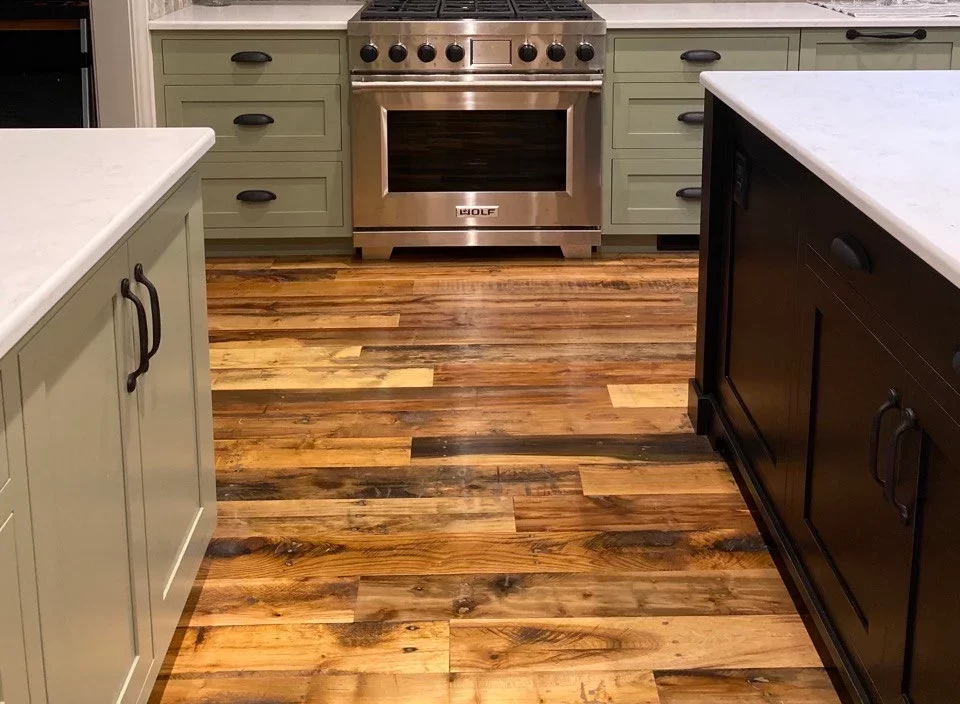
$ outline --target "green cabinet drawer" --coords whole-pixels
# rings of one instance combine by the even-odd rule
[[[165,75],[263,75],[296,74],[337,75],[340,71],[340,43],[338,39],[289,39],[267,38],[252,35],[248,37],[233,37],[221,39],[163,39],[161,44],[162,70]],[[267,55],[269,60],[258,63],[233,60],[245,52],[259,52]]]
[[[319,162],[263,163],[250,162],[246,163],[206,163],[201,170],[205,228],[335,227],[343,224],[343,170],[341,162]],[[266,191],[275,195],[275,199],[262,202],[247,202],[237,197],[244,191]]]
[[[888,39],[865,37],[847,39],[847,29],[825,30],[804,30],[801,37],[800,66],[801,70],[946,70],[960,67],[960,32],[953,29],[929,29],[924,39]],[[898,28],[862,29],[864,33],[881,35],[895,33],[913,33],[917,27]]]
[[[640,224],[691,225],[691,232],[698,232],[700,217],[700,200],[680,198],[677,194],[680,189],[701,187],[701,159],[613,159],[611,183],[612,188],[611,217],[612,224]]]
[[[703,124],[695,122],[693,113],[699,113],[702,120],[704,92],[700,84],[682,82],[666,84],[646,83],[613,83],[613,148],[701,149],[703,140]],[[687,115],[688,121],[681,121],[680,115]]]
[[[164,93],[166,126],[208,126],[215,130],[217,136],[216,151],[339,151],[341,147],[341,87],[337,85],[261,86],[166,86]],[[235,120],[244,114],[252,120],[259,117],[268,124],[251,125],[236,124]]]
[[[671,73],[686,74],[695,79],[703,70],[790,70],[790,35],[759,36],[752,34],[736,34],[684,33],[675,35],[619,36],[613,40],[613,69],[615,73]],[[716,52],[720,59],[708,62],[699,62],[684,60],[681,55],[689,51],[705,51]]]

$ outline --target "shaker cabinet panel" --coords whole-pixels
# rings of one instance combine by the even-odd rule
[[[160,60],[163,75],[255,76],[321,74],[340,74],[340,41],[336,38],[278,38],[243,32],[224,34],[224,38],[166,38],[161,41]]]
[[[139,510],[141,485],[136,424],[136,395],[127,391],[127,376],[135,367],[132,303],[120,295],[121,280],[127,276],[127,251],[123,247],[95,271],[19,352],[27,465],[46,685],[49,703],[98,704],[136,701],[152,661],[142,514]]]
[[[19,581],[20,573],[17,549],[17,525],[26,518],[17,512],[6,514],[0,512],[0,704],[29,704],[31,700],[28,684],[27,659]],[[0,457],[3,453],[2,432],[3,426],[0,418]]]
[[[612,85],[613,91],[613,127],[612,142],[615,149],[680,149],[701,150],[703,142],[703,88],[697,84],[682,83],[666,84],[638,83],[616,83]]]
[[[801,34],[800,70],[941,70],[960,68],[960,33],[952,29],[928,29],[915,27],[897,28],[864,28],[860,30],[833,29],[819,30],[804,30]]]
[[[701,181],[699,159],[614,159],[611,165],[612,169],[611,219],[614,224],[653,224],[688,225],[695,231],[700,218],[700,199],[699,192]],[[681,192],[690,192],[688,197],[681,197]]]
[[[913,505],[917,495],[918,463],[905,460],[917,438],[899,429],[912,411],[908,411],[914,381],[890,351],[811,269],[806,269],[801,319],[800,408],[805,410],[800,433],[809,440],[806,453],[794,479],[798,509],[793,531],[797,549],[831,621],[851,656],[859,674],[878,702],[896,702],[904,647],[914,538],[913,520],[900,515],[895,504]]]
[[[212,510],[205,513],[205,500],[214,493],[206,484],[212,475],[212,464],[203,451],[212,443],[209,437],[202,437],[210,422],[198,416],[198,382],[207,379],[207,362],[203,361],[203,369],[195,370],[195,345],[206,351],[203,282],[191,279],[191,238],[202,241],[199,204],[188,215],[198,184],[194,181],[191,189],[186,186],[132,236],[129,245],[129,270],[142,280],[135,283],[135,293],[159,314],[156,320],[151,316],[149,369],[137,388],[143,487],[143,506],[146,534],[154,642],[158,650],[166,649],[186,600],[213,520]],[[209,395],[208,387],[199,392]]]

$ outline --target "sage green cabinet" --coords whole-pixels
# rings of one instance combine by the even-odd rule
[[[0,429],[0,471],[9,478],[0,490],[0,698],[5,704],[142,704],[148,697],[197,572],[215,523],[214,467],[205,302],[204,253],[199,176],[193,173],[162,200],[0,363],[3,402]],[[142,366],[137,307],[131,296],[142,302],[149,364]],[[139,367],[145,371],[131,384],[130,373]]]
[[[43,327],[19,353],[29,485],[47,693],[50,703],[100,704],[136,701],[155,657],[151,641],[136,399],[126,388],[127,373],[136,367],[130,304],[120,296],[120,281],[128,275],[125,249],[111,256]]]
[[[701,150],[703,140],[702,122],[683,122],[679,116],[697,113],[702,116],[704,95],[702,87],[695,83],[613,83],[613,149],[678,149]]]
[[[341,69],[341,54],[338,39],[314,37],[292,38],[259,35],[253,32],[223,34],[217,38],[198,41],[193,38],[166,38],[161,41],[162,72],[167,75],[179,75],[262,76],[286,74],[313,75],[338,75]],[[266,54],[270,59],[255,63],[239,62],[232,59],[239,52],[256,52]]]
[[[0,513],[0,596],[0,677],[0,704],[25,704],[31,701],[28,682],[27,659],[25,645],[19,581],[19,562],[17,552],[17,529],[21,516],[13,511],[5,515]]]
[[[243,236],[235,230],[247,228],[275,228],[278,236],[284,234],[278,228],[319,228],[343,225],[342,193],[343,183],[342,163],[329,162],[314,162],[226,164],[210,163],[203,166],[203,196],[208,237],[217,237],[217,228],[231,228],[230,237]],[[268,190],[276,199],[263,202],[247,202],[238,197],[243,191]]]
[[[612,222],[619,224],[638,224],[661,227],[668,234],[677,227],[686,228],[697,226],[699,222],[699,198],[683,198],[677,193],[684,189],[698,189],[701,185],[701,161],[697,159],[678,159],[670,160],[648,159],[615,159],[612,164],[612,182],[614,186],[612,197]]]
[[[227,151],[338,151],[342,148],[341,127],[341,85],[293,86],[232,86],[166,86],[165,94],[166,125],[187,127],[206,126],[213,128],[217,136],[216,150]],[[267,124],[251,125],[236,124],[240,115],[263,115],[271,121]]]
[[[909,38],[899,39],[868,37],[848,38],[846,29],[818,29],[804,30],[801,35],[800,70],[942,70],[960,68],[960,30],[949,28],[933,28],[924,30],[926,34],[924,39]],[[862,32],[875,35],[912,34],[918,27],[901,28],[863,29]]]
[[[207,239],[217,241],[217,250],[271,252],[300,247],[328,252],[352,252],[349,122],[347,100],[349,85],[346,32],[333,31],[267,30],[219,31],[155,31],[152,36],[158,126],[210,126],[217,134],[216,148],[206,155],[201,168]],[[243,190],[268,190],[277,196],[276,200],[258,203],[238,201],[236,195]],[[232,57],[238,52],[261,52],[273,59],[259,64],[237,63]],[[264,125],[236,124],[239,115],[265,115]],[[322,243],[295,245],[292,240],[322,238]]]
[[[215,491],[213,468],[209,371],[206,334],[205,283],[200,204],[196,202],[195,181],[192,189],[179,192],[129,239],[128,272],[141,266],[147,280],[156,288],[162,326],[156,353],[151,357],[149,369],[139,382],[136,392],[147,559],[154,652],[161,658],[172,637],[203,556],[212,522]],[[143,284],[134,282],[134,293],[146,302],[152,295]],[[151,327],[149,335],[150,349],[157,345],[156,329]]]

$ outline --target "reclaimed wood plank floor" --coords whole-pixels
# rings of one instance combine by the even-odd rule
[[[207,264],[219,506],[219,525],[151,700],[152,704],[834,704],[840,701],[729,471],[685,419],[686,381],[693,369],[697,263],[692,255],[652,255],[587,261],[525,260],[361,263],[345,258],[215,260]]]

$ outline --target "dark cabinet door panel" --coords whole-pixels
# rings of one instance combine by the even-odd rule
[[[795,319],[798,235],[798,168],[786,155],[745,130],[738,143],[737,159],[749,174],[743,197],[736,197],[732,206],[726,273],[728,281],[724,320],[725,346],[722,352],[719,398],[768,496],[781,511],[786,501],[786,466],[791,453],[791,412],[795,374]]]
[[[799,504],[793,532],[801,556],[832,623],[880,702],[896,701],[887,698],[898,691],[900,674],[890,662],[902,661],[913,549],[913,522],[903,520],[881,485],[889,480],[894,435],[904,417],[911,378],[887,349],[810,269],[804,275],[804,302],[801,309],[802,362],[799,408],[810,408],[806,420],[807,450],[805,460],[796,472],[794,492]],[[917,463],[898,462],[898,499],[912,502],[917,480]],[[904,431],[899,446],[901,454],[909,455],[914,434]]]

